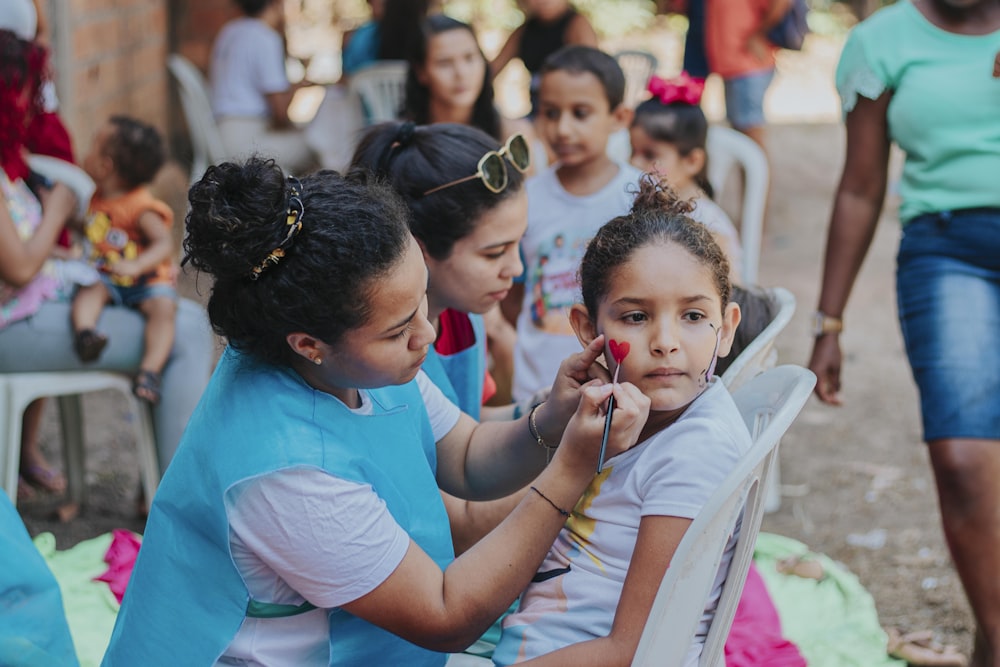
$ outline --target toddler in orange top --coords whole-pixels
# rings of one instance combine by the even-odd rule
[[[146,186],[154,177],[164,162],[164,150],[160,135],[153,127],[124,116],[114,116],[98,129],[82,165],[97,186],[90,204],[85,231],[90,256],[104,280],[78,289],[72,304],[72,323],[75,334],[75,349],[82,362],[90,362],[98,359],[109,339],[97,330],[98,320],[105,305],[110,302],[136,308],[146,319],[143,357],[132,388],[137,397],[155,404],[159,399],[160,374],[168,359],[175,335],[176,291],[176,269],[172,259],[174,250],[170,230],[174,214],[166,204],[154,198]]]

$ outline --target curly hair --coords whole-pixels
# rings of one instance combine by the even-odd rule
[[[438,35],[455,30],[465,30],[476,40],[475,32],[471,26],[443,14],[435,14],[428,17],[422,22],[408,60],[410,65],[405,86],[405,95],[403,116],[418,124],[427,124],[431,122],[429,117],[431,98],[431,90],[417,79],[416,69],[426,66],[430,39]],[[497,140],[501,139],[501,118],[495,105],[492,76],[485,57],[480,49],[480,55],[486,65],[479,94],[473,106],[470,124],[482,130]]]
[[[302,230],[287,247],[281,260],[252,280],[252,270],[286,238],[286,220],[291,191],[284,173],[273,161],[255,157],[242,164],[226,163],[210,167],[190,191],[184,261],[215,277],[207,309],[215,332],[227,338],[234,347],[275,365],[290,365],[294,354],[285,340],[289,333],[304,332],[334,346],[347,331],[363,325],[369,319],[371,298],[381,278],[399,264],[410,242],[406,207],[392,189],[360,171],[343,176],[333,171],[320,171],[301,180]]]
[[[694,205],[689,201],[681,200],[669,186],[646,173],[640,180],[638,193],[628,214],[614,218],[602,227],[588,245],[579,270],[579,279],[584,304],[591,317],[596,317],[599,303],[607,294],[616,271],[639,249],[649,244],[672,242],[687,250],[698,262],[710,270],[713,282],[718,290],[723,310],[729,301],[732,287],[729,278],[730,265],[724,253],[706,226],[689,217]]]
[[[487,189],[478,178],[424,196],[425,192],[443,184],[475,174],[480,160],[487,152],[499,150],[497,141],[479,129],[466,125],[450,123],[416,126],[412,123],[391,122],[373,128],[361,141],[352,160],[352,165],[368,169],[388,180],[403,198],[411,211],[411,231],[434,259],[443,260],[450,256],[455,242],[472,233],[484,213],[493,209],[522,189],[525,177],[505,161],[509,184],[498,194]]]
[[[165,162],[165,154],[162,139],[159,133],[153,126],[123,115],[116,115],[108,119],[113,131],[106,140],[102,150],[113,163],[115,172],[129,188],[134,188],[152,181]]]
[[[0,165],[5,171],[16,165],[21,165],[26,172],[20,153],[27,139],[27,120],[43,111],[42,86],[47,77],[47,51],[37,43],[20,39],[14,32],[0,29]],[[10,178],[24,177],[26,173],[7,173]]]

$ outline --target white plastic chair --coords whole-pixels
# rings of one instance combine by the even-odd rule
[[[10,373],[0,374],[0,422],[3,426],[0,457],[0,481],[12,502],[16,504],[23,412],[34,399],[49,396],[58,397],[63,444],[64,463],[67,479],[69,500],[83,504],[86,494],[83,431],[83,416],[81,407],[80,394],[112,388],[123,394],[132,414],[142,481],[147,500],[152,501],[159,481],[159,468],[149,407],[137,399],[132,392],[131,378],[123,374],[101,371],[69,371],[64,372]]]
[[[722,191],[727,177],[734,165],[739,165],[745,176],[745,182],[741,218],[739,226],[743,252],[743,285],[757,285],[765,210],[769,178],[769,168],[766,155],[752,139],[733,129],[712,124],[709,129],[707,139],[708,167],[708,179],[717,195]]]
[[[180,99],[188,128],[193,154],[190,180],[193,183],[202,177],[208,166],[225,161],[227,156],[212,110],[208,90],[208,85],[204,77],[194,64],[185,57],[175,53],[167,56],[167,66],[178,84]]]
[[[735,391],[748,381],[766,370],[775,366],[777,361],[776,338],[791,320],[796,308],[795,296],[783,287],[772,287],[768,291],[777,305],[777,311],[771,321],[734,360],[720,378],[730,391]],[[773,462],[773,469],[767,480],[764,504],[765,512],[770,513],[778,510],[781,504],[780,477],[780,466],[776,455]]]
[[[623,71],[626,84],[624,98],[625,105],[633,109],[642,101],[651,75],[655,73],[658,66],[658,59],[651,53],[643,50],[627,49],[616,52],[613,56]]]
[[[746,578],[763,514],[763,487],[767,480],[780,440],[810,396],[816,379],[812,372],[799,366],[787,365],[763,371],[732,394],[753,438],[753,445],[720,487],[715,492],[689,527],[679,545],[660,585],[632,662],[633,667],[657,667],[681,665],[692,642],[730,537],[741,516],[742,523],[724,585],[699,663],[700,667],[722,667],[724,646]]]
[[[403,106],[408,65],[407,61],[383,60],[374,63],[356,71],[349,79],[349,88],[361,98],[367,115],[367,121],[369,125],[398,119]]]

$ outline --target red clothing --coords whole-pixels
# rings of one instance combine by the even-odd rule
[[[444,309],[439,318],[439,333],[434,345],[436,351],[442,355],[451,355],[469,348],[475,344],[475,334],[471,323],[468,314],[450,309]],[[497,391],[496,383],[487,369],[485,373],[482,400],[482,404],[488,401]]]
[[[86,236],[92,247],[91,258],[100,270],[107,271],[109,266],[120,259],[134,259],[148,247],[148,243],[139,225],[139,219],[144,212],[151,211],[160,216],[168,227],[173,223],[173,210],[164,203],[154,198],[146,187],[141,186],[126,194],[110,199],[104,199],[95,194],[91,201],[86,230]],[[160,284],[175,284],[176,272],[172,261],[168,258],[152,271],[136,280],[117,278],[113,281],[122,286]]]
[[[763,43],[763,59],[759,59],[747,46],[752,34],[761,30],[762,24],[772,0],[705,0],[705,41],[706,53],[711,71],[727,79],[733,78],[774,68],[776,47],[765,39]]]

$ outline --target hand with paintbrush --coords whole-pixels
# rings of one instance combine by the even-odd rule
[[[612,385],[617,385],[622,362],[628,354],[630,350],[630,344],[626,341],[620,342],[613,339],[608,341],[608,347],[616,366],[612,381]],[[607,412],[605,419],[605,426],[598,460],[597,471],[598,474],[602,472],[607,448],[607,443],[611,428],[615,405],[615,399],[613,393],[608,400]]]

